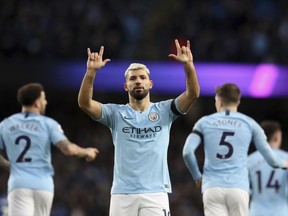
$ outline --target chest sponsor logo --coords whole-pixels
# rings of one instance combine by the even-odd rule
[[[124,127],[122,130],[123,133],[127,134],[131,137],[139,139],[144,139],[156,137],[156,134],[160,132],[161,132],[162,128],[161,126],[154,126],[156,127],[140,128],[128,127]]]

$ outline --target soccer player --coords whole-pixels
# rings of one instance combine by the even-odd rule
[[[168,195],[171,191],[171,184],[169,176],[167,161],[167,155],[169,140],[169,135],[172,122],[178,117],[186,113],[199,96],[200,89],[191,51],[190,50],[190,43],[188,40],[186,46],[180,47],[178,40],[175,40],[177,55],[171,54],[168,56],[184,64],[186,79],[186,91],[176,98],[154,103],[150,101],[150,89],[152,89],[153,85],[148,68],[143,64],[133,63],[128,67],[124,75],[126,79],[123,87],[128,94],[130,101],[126,104],[104,104],[92,99],[94,81],[96,74],[110,59],[102,60],[104,49],[103,45],[100,49],[99,53],[88,50],[87,70],[82,82],[78,97],[78,101],[80,108],[91,116],[91,118],[109,127],[111,131],[115,150],[115,158],[113,183],[111,191],[110,216],[166,216],[170,215]],[[165,77],[165,70],[163,74]]]
[[[187,138],[183,150],[183,154],[184,160],[195,181],[197,187],[202,187],[204,211],[205,216],[247,216],[249,203],[249,181],[247,165],[248,149],[251,142],[255,143],[255,146],[271,166],[279,168],[287,168],[288,162],[276,156],[267,142],[265,134],[259,124],[251,118],[237,111],[241,95],[239,87],[232,83],[226,83],[221,86],[216,88],[215,103],[217,112],[199,119],[194,126],[192,132]],[[204,145],[204,152],[205,158],[203,172],[203,181],[195,153],[195,151],[202,142]]]
[[[5,119],[0,123],[0,150],[5,150],[10,164],[10,173],[8,183],[8,216],[49,216],[50,214],[53,200],[54,190],[53,176],[54,172],[51,162],[51,143],[67,156],[75,156],[86,159],[88,161],[93,161],[99,152],[97,148],[82,148],[75,144],[70,142],[64,134],[59,124],[51,118],[44,116],[47,103],[43,86],[38,83],[29,83],[18,89],[17,98],[22,107],[22,112],[16,113]]]
[[[288,216],[288,171],[280,169],[274,169],[269,166],[261,154],[257,151],[248,156],[248,167],[251,186],[250,216],[269,216],[273,215],[282,216]],[[282,130],[279,122],[275,121],[267,120],[260,123],[267,137],[268,142],[277,156],[283,158],[288,159],[288,152],[284,151],[280,149],[282,141]]]

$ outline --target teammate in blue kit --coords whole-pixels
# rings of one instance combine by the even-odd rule
[[[86,158],[87,161],[93,161],[96,157],[99,151],[95,148],[83,148],[69,141],[58,123],[51,118],[44,116],[47,103],[43,86],[38,83],[29,83],[18,89],[17,98],[22,107],[22,112],[16,113],[5,119],[0,123],[0,149],[6,152],[10,165],[10,173],[8,183],[8,216],[50,216],[54,193],[54,187],[53,178],[54,170],[51,163],[51,143],[61,150],[66,156],[74,156]],[[2,162],[8,166],[6,161]]]
[[[184,160],[195,181],[197,187],[202,187],[204,210],[205,216],[247,216],[249,212],[248,208],[249,204],[249,181],[247,165],[249,144],[253,142],[256,147],[270,165],[276,168],[287,168],[288,162],[276,156],[269,145],[263,130],[258,123],[251,118],[237,111],[241,95],[240,90],[237,85],[231,83],[228,83],[216,88],[215,104],[217,112],[211,115],[205,116],[198,120],[193,128],[192,132],[187,138],[183,150],[183,154]],[[195,149],[203,142],[205,158],[203,172],[203,179],[199,167],[195,153]]]
[[[196,72],[193,62],[193,58],[190,48],[190,43],[188,40],[186,46],[180,47],[178,40],[175,40],[177,55],[171,54],[168,56],[184,64],[186,79],[186,91],[176,98],[154,103],[150,101],[150,90],[153,86],[149,70],[145,65],[137,63],[132,63],[125,72],[126,81],[123,88],[128,92],[129,99],[129,103],[125,104],[104,104],[92,99],[94,81],[96,74],[110,59],[102,60],[104,49],[103,45],[100,49],[99,53],[88,50],[87,70],[82,82],[78,97],[78,101],[80,108],[91,116],[91,118],[102,123],[110,128],[115,149],[115,158],[113,183],[111,191],[110,216],[166,216],[170,215],[169,203],[167,193],[171,193],[171,185],[167,162],[167,153],[169,142],[170,130],[172,122],[178,117],[188,112],[190,108],[199,96],[200,89]]]
[[[261,154],[257,151],[248,156],[248,165],[249,175],[251,186],[250,216],[269,216],[273,215],[282,216],[288,216],[288,171],[281,169],[274,169],[269,166]],[[282,132],[281,128],[280,123],[276,121],[267,120],[260,123],[264,131],[270,145],[277,156],[277,157],[284,158],[288,160],[288,152],[280,149],[282,142]]]

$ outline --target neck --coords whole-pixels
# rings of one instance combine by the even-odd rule
[[[237,110],[237,106],[222,106],[224,107],[220,107],[220,112],[227,110],[234,112],[237,112],[238,108]]]
[[[141,100],[137,100],[134,98],[130,97],[129,100],[129,105],[134,109],[137,111],[142,112],[146,110],[150,105],[150,99],[147,94],[147,96]]]
[[[35,108],[36,107],[31,107],[23,106],[22,108],[22,112],[29,112],[33,113],[40,114],[39,109]]]

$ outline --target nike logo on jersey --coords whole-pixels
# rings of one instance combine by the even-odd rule
[[[124,116],[124,120],[125,119],[129,120],[130,118],[130,120],[134,118],[130,117]]]

